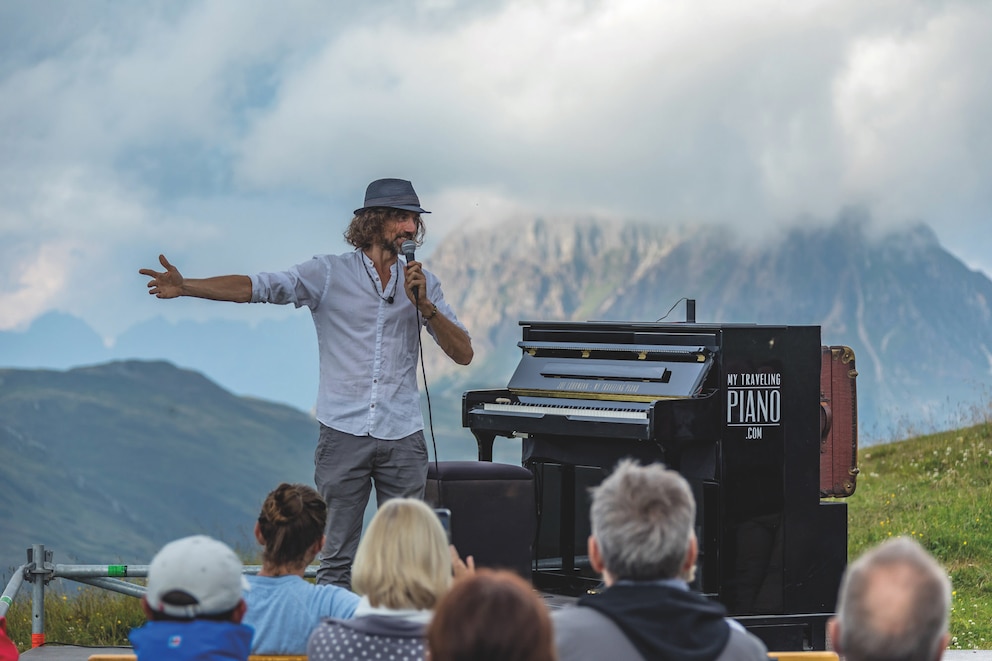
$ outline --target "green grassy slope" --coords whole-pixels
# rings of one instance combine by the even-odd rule
[[[863,449],[860,458],[860,473],[856,493],[848,499],[849,515],[849,558],[855,558],[866,549],[889,537],[903,535],[915,538],[945,566],[951,576],[954,592],[951,628],[953,637],[951,647],[957,649],[992,649],[992,487],[992,423],[988,421],[970,428],[930,435]]]

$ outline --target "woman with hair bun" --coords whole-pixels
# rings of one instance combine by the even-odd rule
[[[243,622],[255,628],[251,652],[255,655],[304,655],[309,634],[325,617],[351,618],[359,602],[357,595],[341,587],[330,585],[316,585],[304,579],[305,570],[323,546],[327,509],[320,495],[312,488],[305,485],[284,483],[268,494],[255,527],[255,538],[263,546],[262,567],[257,576],[248,576],[250,588],[244,595],[248,608]]]

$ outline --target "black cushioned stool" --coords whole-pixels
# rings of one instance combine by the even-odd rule
[[[451,531],[452,541],[462,557],[473,556],[477,566],[512,569],[526,579],[531,581],[532,548],[536,524],[536,514],[533,477],[531,472],[521,466],[483,461],[448,461],[429,464],[425,501],[433,507],[446,508],[451,511]]]

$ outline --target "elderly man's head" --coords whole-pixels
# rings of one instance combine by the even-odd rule
[[[950,581],[942,568],[920,545],[911,539],[901,537],[887,541],[866,553],[848,567],[843,577],[838,599],[837,614],[829,623],[828,630],[835,649],[849,661],[932,661],[939,659],[949,640],[948,626],[951,595]]]
[[[689,485],[679,473],[659,464],[640,466],[632,461],[623,461],[593,492],[593,501],[590,513],[592,532],[590,540],[590,555],[603,566],[601,570],[608,583],[614,580],[652,580],[670,578],[691,578],[697,551],[694,529],[696,505]]]

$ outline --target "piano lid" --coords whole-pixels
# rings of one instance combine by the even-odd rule
[[[714,360],[712,351],[704,346],[663,345],[569,342],[542,342],[524,341],[518,343],[524,353],[508,385],[508,390],[518,395],[524,395],[624,401],[651,401],[667,398],[686,398],[697,394]]]

